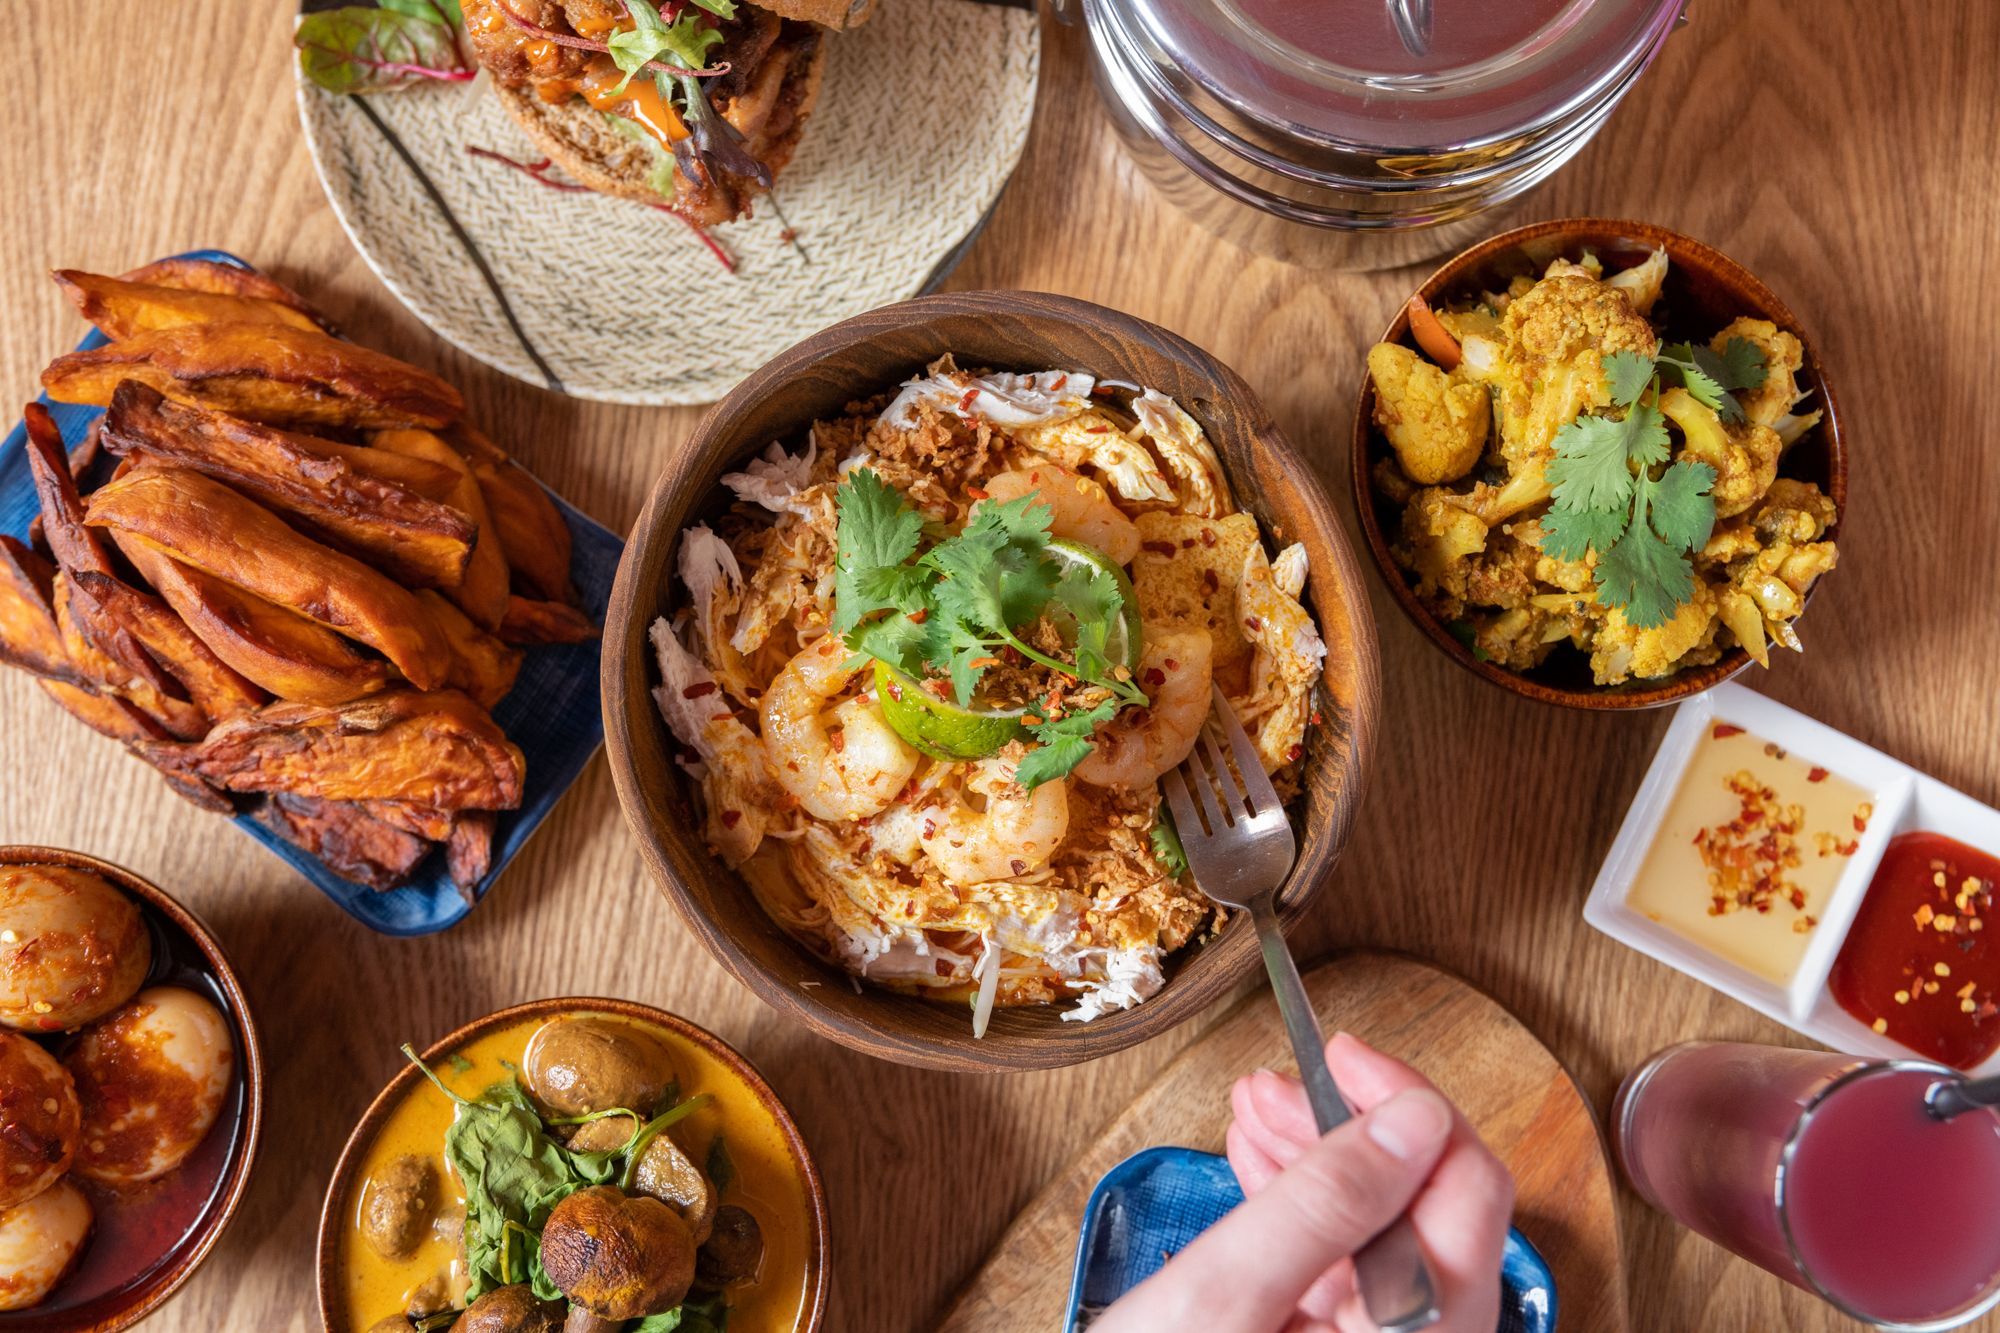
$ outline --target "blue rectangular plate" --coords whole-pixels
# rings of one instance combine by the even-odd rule
[[[491,870],[475,889],[474,899],[482,898],[603,743],[598,643],[528,648],[515,688],[492,711],[497,723],[526,756],[527,771],[521,808],[498,814]],[[378,932],[403,937],[442,931],[462,919],[472,908],[448,879],[441,854],[426,859],[409,885],[379,892],[337,876],[323,864],[244,815],[235,824],[296,869],[349,914]],[[623,540],[550,492],[573,537],[572,576],[585,611],[601,625],[623,547]],[[25,424],[18,424],[0,446],[0,530],[23,539],[39,507],[27,461]],[[67,445],[77,445],[101,408],[52,403],[45,395],[39,400],[47,405]],[[251,267],[227,251],[201,250],[178,256]],[[94,329],[77,350],[102,347],[109,339]],[[190,810],[189,819],[210,817]]]

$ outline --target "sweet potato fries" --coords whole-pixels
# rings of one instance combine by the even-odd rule
[[[467,895],[491,868],[495,813],[520,805],[526,761],[489,713],[511,690],[528,646],[593,638],[597,627],[572,603],[569,529],[542,487],[467,421],[458,391],[429,373],[342,339],[304,299],[266,276],[200,260],[170,260],[118,277],[60,270],[55,281],[80,312],[113,340],[106,348],[60,356],[41,377],[51,399],[107,407],[89,445],[72,458],[45,407],[26,407],[29,461],[42,513],[27,541],[0,535],[0,662],[33,673],[59,706],[156,767],[175,789],[205,809],[249,814],[353,881],[384,890],[402,883],[434,852]]]

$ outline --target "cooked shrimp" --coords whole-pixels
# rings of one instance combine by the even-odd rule
[[[1095,785],[1139,788],[1151,783],[1188,756],[1211,706],[1212,638],[1205,628],[1188,628],[1161,632],[1146,639],[1136,678],[1150,694],[1150,708],[1126,711],[1096,730],[1093,750],[1074,771],[1077,778]]]
[[[1044,782],[1030,791],[1014,782],[1015,761],[994,758],[979,761],[965,785],[970,792],[984,798],[984,810],[978,810],[961,798],[941,809],[934,806],[923,813],[922,845],[929,858],[948,879],[963,884],[982,883],[1026,875],[1046,864],[1068,834],[1069,810],[1066,780]]]
[[[1049,462],[1022,469],[997,474],[983,484],[988,497],[997,502],[1013,500],[1032,493],[1051,509],[1051,535],[1094,547],[1122,567],[1137,556],[1142,541],[1136,526],[1110,499],[1103,485]]]
[[[773,679],[761,704],[762,736],[773,777],[814,818],[835,822],[865,818],[887,808],[915,772],[921,756],[890,727],[874,698],[859,695],[828,708],[828,703],[846,688],[859,667],[848,665],[850,654],[838,638],[827,635],[801,651]]]

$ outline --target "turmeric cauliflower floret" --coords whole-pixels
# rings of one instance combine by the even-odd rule
[[[1678,606],[1672,618],[1660,626],[1640,630],[1627,621],[1622,607],[1607,610],[1597,632],[1591,662],[1594,679],[1600,685],[1619,684],[1633,677],[1656,678],[1670,674],[1713,641],[1717,629],[1715,592],[1706,584],[1697,582],[1690,600]]]
[[[1540,554],[1537,549],[1503,531],[1491,534],[1487,549],[1469,562],[1464,599],[1473,604],[1510,609],[1526,607],[1539,590],[1536,584],[1535,567]]]
[[[1501,322],[1500,346],[1490,377],[1500,391],[1500,452],[1514,470],[1549,459],[1556,431],[1580,414],[1608,407],[1611,401],[1601,358],[1615,351],[1630,351],[1650,357],[1657,354],[1659,341],[1649,322],[1635,310],[1625,291],[1573,271],[1546,278],[1509,303]],[[1468,366],[1478,373],[1474,358],[1468,357]]]
[[[1718,414],[1695,399],[1686,389],[1676,387],[1661,395],[1659,410],[1682,430],[1684,441],[1679,458],[1708,463],[1716,473],[1712,491],[1717,518],[1729,518],[1747,511],[1763,497],[1776,478],[1782,443],[1771,427],[1748,423],[1723,423]]]
[[[1740,316],[1710,339],[1710,348],[1720,356],[1732,340],[1741,339],[1754,345],[1762,355],[1766,376],[1759,387],[1734,390],[1734,395],[1751,423],[1773,427],[1788,414],[1801,396],[1796,383],[1796,374],[1803,366],[1803,348],[1797,336],[1779,329],[1772,321]]]
[[[1557,643],[1569,638],[1568,628],[1561,619],[1539,607],[1523,606],[1506,610],[1473,626],[1472,647],[1476,656],[1510,670],[1525,671],[1540,665]]]
[[[1752,519],[1752,524],[1757,533],[1767,541],[1783,540],[1795,543],[1815,541],[1831,526],[1837,517],[1836,505],[1815,484],[1790,478],[1779,478],[1773,482]]]
[[[1489,395],[1485,388],[1456,372],[1447,373],[1405,346],[1383,343],[1370,348],[1366,363],[1376,391],[1375,415],[1408,478],[1420,484],[1429,485],[1458,480],[1470,472],[1484,449],[1489,427]]]
[[[1439,600],[1440,613],[1455,619],[1462,604],[1470,571],[1469,559],[1485,549],[1488,533],[1487,524],[1464,508],[1459,496],[1434,488],[1420,491],[1404,511],[1402,540],[1395,552],[1398,562],[1418,575],[1416,591],[1420,597]]]

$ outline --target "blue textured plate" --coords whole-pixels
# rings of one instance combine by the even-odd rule
[[[474,892],[481,899],[602,744],[598,643],[528,648],[516,686],[493,711],[495,721],[526,755],[527,775],[520,809],[499,814],[495,832],[492,868]],[[442,856],[434,855],[422,864],[410,884],[382,893],[347,880],[251,819],[238,816],[237,825],[292,866],[352,916],[381,933],[402,936],[427,934],[452,926],[471,910],[445,873]],[[602,624],[623,541],[551,492],[573,536],[572,576],[585,611]],[[24,424],[18,424],[0,446],[0,530],[25,540],[28,527],[39,508],[26,458]],[[39,400],[48,406],[67,445],[77,445],[101,408],[51,403],[44,394]],[[200,250],[180,256],[251,267],[224,251]],[[94,329],[77,350],[96,348],[109,341]],[[211,817],[190,811],[189,819]]]
[[[1176,1147],[1156,1147],[1137,1153],[1110,1169],[1092,1191],[1083,1218],[1065,1329],[1077,1333],[1121,1295],[1160,1269],[1171,1256],[1245,1200],[1227,1159],[1214,1154]],[[1501,1320],[1496,1333],[1554,1333],[1557,1306],[1554,1279],[1545,1261],[1522,1233],[1510,1228],[1503,1259]]]

